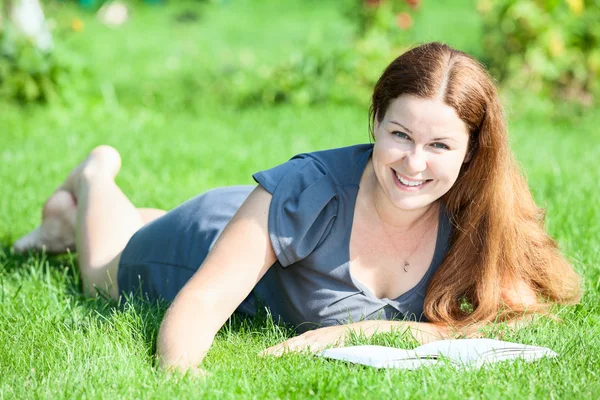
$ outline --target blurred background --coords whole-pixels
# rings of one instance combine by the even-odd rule
[[[474,55],[484,63],[500,83],[508,102],[512,92],[518,92],[518,97],[533,95],[529,100],[544,112],[564,117],[591,110],[599,90],[598,73],[600,66],[600,1],[596,0],[289,0],[284,1],[266,0],[140,0],[118,1],[84,0],[4,0],[0,29],[0,101],[57,105],[70,108],[101,103],[165,108],[174,112],[192,111],[205,102],[241,107],[287,104],[306,106],[327,103],[367,105],[374,82],[389,61],[414,44],[435,40],[444,42]]]
[[[511,127],[511,139],[519,160],[536,177],[532,187],[539,200],[565,191],[560,185],[574,178],[589,182],[597,182],[569,164],[573,160],[597,159],[594,147],[600,147],[598,99],[600,59],[600,0],[138,0],[116,1],[90,0],[2,0],[0,28],[0,171],[5,191],[18,190],[18,196],[0,196],[0,223],[15,236],[37,222],[40,203],[78,161],[100,142],[113,145],[122,152],[126,166],[118,182],[137,204],[169,208],[206,189],[229,184],[252,183],[251,173],[288,160],[293,154],[369,141],[367,114],[372,87],[389,62],[410,47],[423,42],[441,41],[473,55],[486,65],[499,84]]]
[[[101,388],[125,398],[211,397],[222,398],[226,392],[255,398],[335,396],[388,398],[417,397],[426,390],[445,398],[495,398],[594,398],[598,385],[600,304],[600,129],[599,85],[600,53],[600,0],[134,0],[105,2],[101,0],[0,0],[0,348],[0,398],[91,397]],[[250,174],[276,165],[299,153],[368,142],[368,106],[373,85],[387,64],[406,49],[428,41],[441,41],[471,54],[487,66],[498,83],[508,116],[511,144],[538,204],[546,210],[546,227],[584,279],[586,293],[582,304],[556,313],[566,323],[535,326],[507,339],[551,347],[564,356],[546,367],[523,371],[523,365],[454,375],[412,375],[419,379],[387,379],[385,386],[355,378],[367,371],[351,370],[340,379],[306,367],[308,361],[252,361],[262,343],[249,345],[247,337],[221,336],[208,364],[215,384],[200,387],[193,381],[182,389],[179,380],[167,382],[149,366],[161,313],[116,312],[105,318],[106,305],[81,298],[76,262],[71,254],[49,262],[45,254],[22,257],[9,251],[13,242],[39,224],[41,205],[94,146],[104,143],[117,147],[124,161],[116,182],[136,206],[170,209],[201,192],[219,186],[254,183]],[[118,369],[108,360],[123,360]]]

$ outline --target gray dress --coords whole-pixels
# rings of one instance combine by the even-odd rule
[[[437,240],[433,260],[422,280],[406,293],[394,299],[379,299],[351,275],[349,267],[349,253],[350,237],[359,183],[372,150],[372,145],[358,145],[300,155],[274,168],[254,174],[254,180],[272,194],[267,226],[277,260],[237,310],[253,316],[258,307],[267,307],[275,319],[293,326],[300,332],[323,326],[336,325],[368,319],[399,319],[424,320],[423,303],[428,284],[448,252],[451,225],[444,207],[440,207]],[[237,186],[212,190],[190,200],[139,230],[131,239],[122,254],[118,274],[119,289],[126,293],[137,293],[151,300],[161,298],[170,302],[186,282],[200,266],[227,223],[252,190],[253,186]]]

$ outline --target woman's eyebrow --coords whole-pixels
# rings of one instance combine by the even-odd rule
[[[413,133],[410,129],[398,122],[393,120],[389,120],[389,122],[397,125],[401,127],[408,132],[408,133],[413,134]]]
[[[408,128],[402,124],[398,122],[393,120],[389,120],[388,122],[395,124],[403,128],[408,133],[413,134],[413,132]],[[450,137],[437,137],[430,140],[436,141],[445,140],[449,140],[456,141],[454,138]]]

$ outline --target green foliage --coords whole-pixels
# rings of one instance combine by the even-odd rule
[[[0,98],[15,100],[25,103],[40,102],[53,102],[63,99],[73,98],[78,79],[83,70],[78,58],[58,45],[50,52],[42,51],[30,40],[22,36],[8,24],[0,33]]]
[[[402,41],[402,36],[397,34],[399,30],[407,30],[411,28],[413,23],[411,14],[421,6],[421,0],[346,0],[346,15],[356,21],[359,34],[363,36],[373,32],[377,32],[388,36],[389,40],[397,43]]]
[[[347,102],[368,102],[370,82],[358,73],[357,64],[358,60],[349,49],[336,49],[325,51],[318,47],[309,47],[301,51],[292,54],[277,65],[256,64],[253,57],[241,57],[240,64],[224,66],[217,75],[212,90],[225,96],[240,106],[250,106],[259,104],[272,105],[286,103],[302,106],[326,102],[342,103]]]
[[[600,71],[600,2],[596,0],[480,0],[478,7],[484,18],[484,30],[483,41],[488,63],[497,77],[511,87],[529,89],[539,94],[549,95],[557,99],[566,99],[587,105],[593,103],[593,96],[600,93],[598,78]]]
[[[317,104],[325,102],[367,104],[373,87],[386,65],[395,57],[406,49],[409,44],[402,32],[410,29],[413,24],[411,14],[420,4],[419,0],[400,0],[378,1],[348,0],[343,4],[346,16],[355,27],[356,36],[350,46],[339,45],[333,48],[325,48],[322,43],[316,43],[292,54],[274,66],[257,63],[254,54],[243,54],[237,64],[224,66],[213,79],[214,84],[208,90],[224,96],[242,106],[283,104],[306,105]]]

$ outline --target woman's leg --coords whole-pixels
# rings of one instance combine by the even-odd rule
[[[70,173],[67,179],[44,205],[42,224],[35,231],[15,243],[16,251],[43,247],[55,252],[68,248],[71,243],[75,243],[79,256],[79,264],[84,290],[87,295],[94,295],[99,291],[104,291],[114,298],[118,298],[118,290],[116,278],[120,254],[130,238],[143,224],[164,214],[163,210],[147,209],[136,209],[115,183],[114,179],[121,166],[120,156],[116,150],[108,146],[101,146],[94,149],[86,159]]]
[[[77,200],[77,215],[76,242],[78,257],[84,292],[88,295],[93,295],[100,291],[105,291],[113,298],[118,297],[117,276],[118,258],[130,238],[143,224],[141,217],[134,206],[115,183],[114,179],[120,168],[121,162],[118,152],[111,147],[102,146],[93,150],[85,161],[76,170],[71,180],[67,180],[65,187],[73,192]]]

